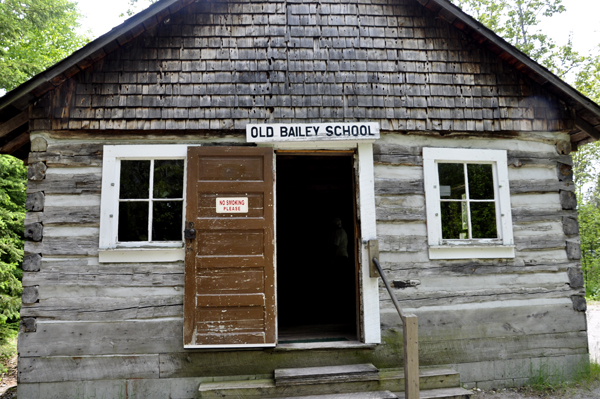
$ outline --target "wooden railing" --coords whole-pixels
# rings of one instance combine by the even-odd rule
[[[418,327],[417,316],[413,314],[405,314],[401,308],[381,267],[376,256],[372,260],[375,265],[403,323],[404,359],[405,395],[405,399],[419,399],[419,369],[418,346]]]

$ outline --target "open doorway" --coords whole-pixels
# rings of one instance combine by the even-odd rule
[[[356,238],[358,234],[357,224],[352,152],[320,154],[295,155],[278,152],[276,170],[277,276],[279,343],[357,340],[357,261]]]

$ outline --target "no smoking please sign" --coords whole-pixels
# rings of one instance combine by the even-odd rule
[[[248,197],[230,197],[228,198],[216,198],[216,213],[248,213]]]

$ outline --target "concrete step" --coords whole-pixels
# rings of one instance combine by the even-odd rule
[[[404,369],[380,369],[376,379],[373,365],[353,365],[322,368],[290,369],[280,369],[275,371],[276,379],[236,380],[202,383],[199,388],[200,398],[222,399],[227,398],[242,398],[249,399],[299,397],[315,395],[345,395],[364,392],[378,392],[382,391],[399,392],[404,391]],[[422,368],[420,372],[420,390],[460,387],[460,375],[456,371],[445,368]],[[327,373],[321,379],[318,374],[319,370]],[[348,375],[343,374],[344,367],[347,367]],[[285,382],[281,383],[282,377]]]
[[[459,387],[453,388],[446,388],[438,389],[424,390],[420,391],[420,399],[469,399],[473,392]],[[398,392],[394,394],[396,394],[399,399],[404,399],[405,397],[404,392]]]

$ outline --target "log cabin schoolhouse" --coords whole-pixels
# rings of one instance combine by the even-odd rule
[[[446,0],[161,0],[44,72],[0,98],[0,152],[14,155],[28,162],[26,236],[18,368],[19,398],[111,398],[286,397],[339,394],[331,397],[388,397],[402,390],[404,340],[401,320],[371,261],[377,258],[402,309],[418,317],[418,354],[422,389],[490,388],[525,384],[533,374],[573,376],[589,359],[571,152],[600,136],[600,107],[585,97]],[[445,397],[462,397],[469,392],[453,391]]]

